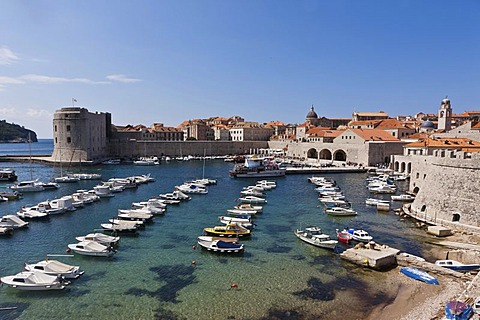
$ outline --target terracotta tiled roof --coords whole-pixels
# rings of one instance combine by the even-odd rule
[[[426,138],[418,141],[407,144],[405,147],[424,147],[444,149],[459,149],[463,150],[465,148],[480,150],[480,142],[467,138],[436,138],[434,139],[430,138]]]
[[[382,120],[363,120],[361,121],[351,121],[347,124],[350,126],[372,126],[372,125],[374,126],[380,122]]]
[[[375,129],[350,129],[346,131],[350,131],[356,134],[366,141],[401,141],[389,133],[383,130]]]
[[[381,129],[383,130],[390,129],[414,129],[408,123],[394,119],[386,119],[384,120],[380,120],[378,124],[374,127],[377,129]]]

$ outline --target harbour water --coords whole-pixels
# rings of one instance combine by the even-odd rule
[[[253,181],[229,178],[228,171],[232,164],[217,160],[207,160],[205,168],[205,177],[216,179],[219,183],[209,187],[208,195],[193,195],[192,200],[177,206],[169,206],[165,216],[158,217],[137,236],[122,237],[117,254],[112,258],[96,258],[79,256],[56,258],[66,263],[80,266],[86,273],[62,291],[48,292],[19,291],[5,286],[0,287],[0,308],[15,306],[16,310],[0,311],[0,319],[272,319],[319,319],[337,317],[360,319],[378,304],[386,303],[394,297],[384,284],[385,273],[371,271],[350,264],[340,259],[338,254],[303,243],[294,236],[294,229],[316,224],[333,237],[336,229],[346,227],[363,228],[373,235],[375,241],[421,256],[428,249],[424,243],[424,233],[416,228],[412,222],[400,218],[392,213],[377,213],[376,209],[366,206],[364,201],[369,195],[365,185],[366,174],[331,174],[359,214],[355,217],[332,217],[324,214],[313,185],[307,182],[308,175],[290,175],[277,179],[277,188],[268,192],[264,212],[255,219],[257,226],[251,239],[241,240],[245,245],[245,254],[237,256],[225,256],[193,248],[204,227],[218,225],[218,217],[235,205],[241,189]],[[150,173],[157,181],[121,193],[73,212],[51,217],[43,222],[31,221],[28,229],[15,231],[12,237],[0,237],[0,276],[10,275],[21,271],[24,263],[40,261],[48,254],[64,254],[68,244],[76,242],[74,237],[90,233],[115,215],[118,209],[129,208],[131,203],[171,191],[186,180],[202,177],[203,161],[172,161],[153,167],[126,165],[99,166],[83,168],[62,168],[65,170],[101,173],[104,179]],[[73,193],[76,189],[91,189],[98,181],[81,181],[73,184],[62,184],[59,190],[24,195],[23,200],[0,203],[0,215],[13,214],[23,206]],[[45,181],[60,175],[60,169],[34,163],[0,163],[0,167],[14,167],[21,181],[36,178]],[[238,284],[238,288],[230,288],[233,283]]]

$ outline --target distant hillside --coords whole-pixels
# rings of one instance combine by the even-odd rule
[[[31,142],[37,142],[37,136],[35,132],[17,124],[11,123],[7,123],[6,120],[0,120],[0,143],[10,142],[14,143],[23,142],[29,142],[29,138]]]

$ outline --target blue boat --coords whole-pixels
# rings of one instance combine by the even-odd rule
[[[412,267],[402,267],[400,271],[402,273],[405,275],[410,277],[416,280],[419,280],[429,284],[432,284],[439,285],[439,283],[437,279],[426,272]]]
[[[446,305],[445,312],[446,319],[453,320],[467,320],[472,316],[474,312],[472,306],[469,305],[459,301],[451,300],[453,301],[449,301]]]

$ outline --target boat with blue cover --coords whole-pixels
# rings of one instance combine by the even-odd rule
[[[229,239],[207,236],[198,236],[198,244],[202,247],[210,251],[225,253],[239,253],[243,252],[244,248],[243,244],[238,243],[235,239]]]
[[[409,277],[413,278],[413,279],[422,281],[426,283],[431,284],[439,285],[439,283],[437,279],[426,272],[412,267],[401,267],[400,272]]]

